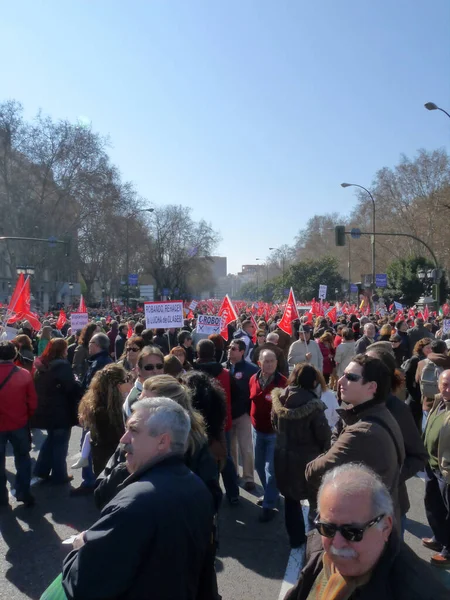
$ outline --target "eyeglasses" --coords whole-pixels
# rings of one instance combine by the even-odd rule
[[[361,380],[363,376],[358,374],[348,372],[344,372],[343,375],[348,381],[353,382],[357,382]]]
[[[385,514],[378,515],[379,516],[360,526],[348,525],[343,525],[339,526],[333,523],[321,522],[318,516],[314,521],[315,527],[322,536],[329,538],[333,538],[336,534],[339,531],[345,540],[352,542],[360,542],[363,538],[365,531],[381,521]]]
[[[266,337],[265,334],[258,334],[257,337],[259,338]]]
[[[154,369],[158,370],[162,370],[164,366],[162,363],[157,363],[156,365],[150,364],[143,366],[143,369],[146,371],[153,371]]]
[[[127,347],[126,352],[132,351],[133,352],[138,352],[139,350],[139,348],[135,347]]]

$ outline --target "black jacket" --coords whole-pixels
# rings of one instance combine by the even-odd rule
[[[251,377],[259,370],[257,366],[245,360],[241,360],[233,366],[229,361],[226,362],[221,365],[230,371],[231,379],[231,405],[232,419],[238,418],[246,413],[250,414],[250,397],[249,382]]]
[[[159,348],[164,355],[170,354],[169,353],[168,338],[164,335],[155,335],[152,340],[153,344]]]
[[[99,520],[85,532],[85,545],[69,554],[63,562],[63,586],[68,600],[142,600],[153,598],[160,600],[192,600],[196,598],[201,574],[208,558],[214,511],[211,496],[203,482],[186,467],[181,456],[173,455],[144,467],[126,479],[117,494],[103,509]]]
[[[116,361],[117,361],[121,358],[124,351],[125,346],[127,338],[126,335],[122,335],[118,334],[115,340],[115,345],[114,343]]]
[[[397,533],[393,530],[386,545],[385,549],[374,569],[371,577],[367,584],[357,589],[349,600],[444,600],[449,598],[449,592],[435,577],[432,568],[421,559],[403,542],[399,538]],[[298,582],[285,596],[285,600],[306,600],[318,575],[322,569],[322,552],[315,552],[301,572]]]
[[[433,340],[435,337],[433,333],[423,326],[417,326],[417,325],[407,331],[408,339],[409,337],[409,342],[410,354],[412,353],[416,343],[420,340],[424,338],[429,338]]]
[[[83,379],[82,384],[83,391],[87,390],[95,374],[107,365],[113,362],[109,355],[107,349],[96,354],[91,356],[88,360],[88,368],[86,373]]]
[[[81,396],[81,387],[76,381],[70,363],[64,359],[52,360],[47,367],[38,357],[35,361],[36,371],[34,377],[35,386],[38,397],[38,407],[31,420],[31,427],[46,429],[65,429],[77,424],[77,416],[78,402]]]

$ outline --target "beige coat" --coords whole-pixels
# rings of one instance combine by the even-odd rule
[[[438,454],[439,468],[447,484],[450,484],[450,402],[446,402],[446,413],[443,424],[440,431],[439,437]]]

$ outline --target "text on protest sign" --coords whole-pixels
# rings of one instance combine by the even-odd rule
[[[74,331],[81,330],[88,324],[89,320],[88,313],[71,313],[71,318],[70,316],[71,323],[72,333],[76,333]]]
[[[325,300],[326,299],[327,291],[327,285],[320,285],[319,288],[319,299]]]
[[[198,301],[192,300],[189,306],[189,310],[195,311],[194,310],[196,309],[198,303],[196,302]]]
[[[162,301],[158,302],[145,302],[145,310],[146,328],[150,329],[157,328],[163,329],[178,328],[182,327],[184,323],[183,305],[183,301]]]
[[[444,319],[442,329],[444,334],[446,334],[450,333],[450,319]]]
[[[210,335],[213,334],[220,334],[222,327],[222,317],[218,316],[210,315],[198,315],[197,326],[197,333]]]

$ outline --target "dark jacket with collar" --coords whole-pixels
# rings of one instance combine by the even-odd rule
[[[448,599],[450,592],[436,579],[431,567],[416,555],[411,548],[399,539],[398,534],[393,530],[385,547],[384,551],[375,567],[372,575],[368,583],[358,589],[351,595],[350,600],[442,600]],[[285,600],[306,600],[312,588],[315,581],[322,569],[322,560],[323,552],[315,552],[301,572],[298,582],[285,596]]]
[[[116,336],[114,345],[115,359],[117,362],[122,356],[124,351],[127,338],[127,334],[120,334],[120,333]]]
[[[258,370],[257,366],[243,359],[233,366],[229,361],[225,362],[222,366],[229,370],[231,378],[231,407],[232,419],[236,419],[247,413],[250,414],[250,389],[249,385],[250,379]]]
[[[53,360],[47,366],[38,357],[35,362],[36,371],[34,377],[34,381],[38,399],[38,406],[31,420],[31,427],[49,430],[56,429],[69,429],[78,422],[77,416],[78,404],[81,397],[81,386],[77,383],[71,366],[68,360],[62,359]]]
[[[272,421],[273,429],[277,434],[274,458],[274,463],[277,487],[284,496],[297,501],[308,498],[305,474],[306,465],[330,447],[331,433],[325,414],[326,405],[312,392],[295,386],[290,386],[284,389],[277,388],[272,391]]]
[[[354,462],[361,462],[372,468],[381,478],[392,494],[397,519],[401,518],[398,497],[398,488],[400,480],[400,465],[403,465],[405,454],[403,437],[398,424],[382,400],[370,400],[352,408],[337,410],[342,422],[342,427],[332,438],[332,445],[330,449],[307,465],[306,472],[306,478],[311,496],[315,499],[323,474],[339,465]]]
[[[422,325],[417,327],[417,325],[408,330],[407,333],[409,340],[410,352],[412,353],[415,345],[418,341],[424,338],[428,338],[435,339],[434,334]]]
[[[81,549],[70,552],[63,563],[63,586],[68,600],[141,600],[152,597],[161,600],[195,600],[201,575],[208,557],[214,511],[211,496],[203,482],[187,468],[182,456],[173,455],[143,468],[128,477],[119,488],[117,495],[103,508],[100,519],[84,534],[86,544]]]
[[[373,343],[373,339],[372,341],[368,336],[364,334],[355,344],[355,353],[358,354],[364,354],[369,346]]]
[[[102,369],[108,364],[113,362],[109,355],[107,350],[103,350],[91,356],[88,360],[88,368],[86,373],[83,379],[82,384],[83,391],[87,390],[95,374]]]

